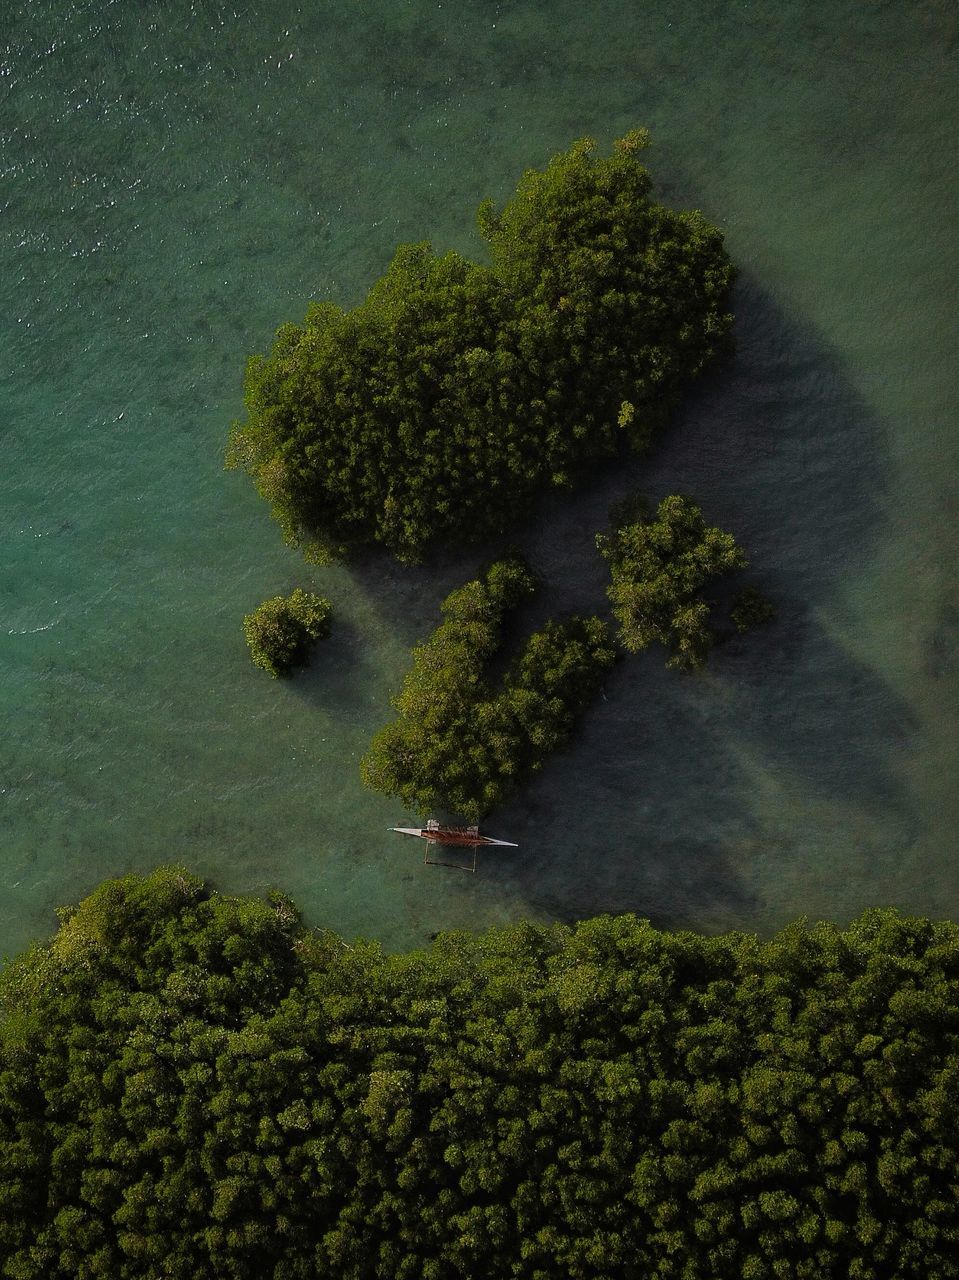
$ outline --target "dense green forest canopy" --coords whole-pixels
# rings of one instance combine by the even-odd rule
[[[482,266],[452,252],[438,257],[427,243],[403,246],[362,305],[347,311],[330,302],[311,306],[303,324],[280,327],[269,355],[250,358],[246,380],[246,421],[234,427],[227,464],[248,469],[289,540],[320,561],[369,544],[381,544],[403,560],[418,560],[429,546],[478,539],[515,521],[533,495],[550,488],[568,489],[592,460],[613,455],[625,439],[641,450],[676,404],[684,387],[729,345],[731,268],[719,231],[696,212],[675,212],[651,200],[649,173],[637,159],[648,138],[639,130],[619,141],[610,157],[596,157],[590,140],[577,143],[541,171],[528,171],[501,212],[488,202],[480,208],[480,228],[489,245],[490,263]]]
[[[620,626],[619,639],[629,652],[641,651],[654,642],[661,642],[671,654],[666,665],[685,669],[702,667],[715,640],[710,621],[712,606],[702,593],[711,581],[748,564],[744,553],[730,533],[706,524],[700,507],[678,494],[663,498],[654,517],[619,524],[610,534],[597,536],[597,546],[610,565],[611,579],[608,595]],[[756,591],[739,610],[743,628],[768,619],[770,607]]]
[[[630,916],[589,920],[572,928],[517,925],[477,936],[442,934],[428,950],[386,957],[377,946],[304,930],[290,902],[220,898],[181,869],[106,883],[64,919],[54,940],[9,966],[0,982],[0,1274],[18,1279],[171,1277],[175,1280],[388,1280],[505,1279],[756,1280],[945,1280],[959,1273],[959,926],[872,910],[846,929],[796,924],[772,939],[663,933]]]
[[[393,702],[400,716],[375,736],[360,768],[366,785],[399,799],[407,809],[424,815],[442,809],[476,821],[502,801],[522,782],[542,767],[550,753],[567,742],[576,720],[587,709],[616,657],[607,625],[595,617],[553,621],[527,639],[523,652],[496,688],[487,677],[488,664],[500,648],[504,622],[511,609],[535,590],[534,578],[519,560],[502,560],[491,565],[484,575],[451,593],[442,605],[445,619],[424,643],[415,648],[402,691]]]

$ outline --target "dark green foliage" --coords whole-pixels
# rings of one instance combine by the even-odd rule
[[[484,576],[453,592],[442,605],[446,620],[413,652],[411,669],[394,704],[401,716],[375,736],[360,769],[369,787],[399,798],[407,809],[424,814],[443,808],[475,821],[497,805],[523,780],[541,768],[549,754],[567,741],[575,720],[586,710],[615,657],[606,625],[597,618],[574,618],[564,623],[552,622],[529,638],[519,662],[508,672],[500,690],[493,690],[485,677],[486,665],[499,647],[504,615],[534,589],[533,578],[517,560],[495,563]]]
[[[587,140],[554,159],[544,172],[529,171],[501,213],[488,203],[480,209],[480,228],[490,245],[491,266],[477,265],[452,252],[437,258],[428,243],[403,246],[364,303],[348,313],[330,302],[310,307],[304,324],[279,329],[269,356],[250,359],[246,382],[247,422],[234,428],[227,464],[248,469],[291,543],[304,545],[312,559],[334,558],[357,546],[379,542],[403,560],[418,560],[431,543],[472,540],[502,529],[545,487],[569,488],[591,460],[614,454],[623,439],[642,449],[677,402],[682,390],[727,345],[731,319],[727,311],[732,272],[719,232],[696,213],[677,213],[651,201],[649,173],[636,159],[647,138],[638,132],[621,141],[611,158],[594,158]]]
[[[738,592],[733,600],[730,615],[731,620],[739,632],[745,632],[755,627],[766,624],[774,620],[776,616],[775,606],[757,587],[747,586]]]
[[[182,871],[108,883],[66,918],[54,942],[11,966],[0,983],[0,1273],[19,1279],[172,1277],[178,1280],[516,1280],[701,1280],[785,1277],[807,1280],[946,1280],[959,1276],[959,934],[956,926],[872,911],[846,929],[798,924],[772,939],[664,934],[629,916],[548,929],[519,924],[480,936],[444,935],[427,951],[399,957],[303,930],[291,904],[219,898]]]
[[[288,597],[276,596],[264,602],[252,613],[244,617],[243,627],[253,662],[275,677],[288,675],[295,667],[308,664],[311,648],[316,641],[328,635],[331,606],[327,599],[297,588]]]
[[[673,494],[660,503],[655,518],[621,525],[609,535],[598,535],[597,546],[610,565],[612,583],[608,591],[624,647],[633,653],[658,640],[670,650],[669,667],[694,668],[703,666],[714,639],[709,624],[710,606],[700,594],[710,580],[746,565],[745,556],[730,534],[706,525],[700,509],[687,499]]]

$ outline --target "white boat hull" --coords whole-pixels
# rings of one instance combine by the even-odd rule
[[[425,828],[392,827],[388,830],[397,833],[429,840],[435,843],[444,843],[442,839],[443,831],[431,831]],[[474,841],[477,846],[519,847],[517,843],[493,838],[486,836],[477,836]],[[465,845],[472,842],[464,838],[454,841],[449,841],[451,845]]]

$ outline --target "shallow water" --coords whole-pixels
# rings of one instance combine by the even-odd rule
[[[956,391],[957,15],[952,3],[902,3],[552,3],[164,4],[23,2],[5,6],[0,35],[0,307],[3,465],[0,472],[0,950],[9,952],[53,928],[53,906],[75,899],[105,876],[179,859],[231,892],[282,886],[314,921],[404,947],[440,928],[631,909],[665,926],[772,928],[801,913],[843,919],[876,902],[954,918],[959,624]],[[680,487],[749,548],[755,577],[780,604],[774,628],[723,647],[703,677],[679,678],[653,653],[621,665],[575,745],[491,825],[523,846],[520,855],[485,856],[475,877],[420,866],[418,852],[384,830],[404,815],[360,786],[356,764],[403,674],[408,644],[431,627],[441,595],[473,572],[482,553],[418,572],[377,561],[352,569],[312,570],[286,549],[247,480],[221,471],[222,444],[240,405],[243,360],[313,297],[357,302],[403,239],[479,252],[473,210],[484,195],[506,196],[520,173],[589,132],[605,143],[638,122],[654,131],[650,162],[662,198],[720,221],[739,267],[736,363],[699,390],[646,465],[603,479],[573,502],[546,510],[520,541],[551,586],[529,615],[601,604],[604,571],[591,543],[611,500],[639,478],[653,499]],[[332,596],[339,625],[309,673],[289,685],[270,681],[249,664],[238,623],[261,598],[301,584]]]

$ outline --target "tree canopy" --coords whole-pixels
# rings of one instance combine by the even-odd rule
[[[540,769],[551,752],[566,743],[576,720],[586,709],[616,657],[606,624],[594,617],[551,622],[528,638],[523,653],[495,689],[487,677],[488,663],[500,647],[504,620],[509,611],[534,590],[534,581],[528,569],[516,559],[495,562],[484,575],[450,594],[442,606],[445,619],[426,641],[415,648],[402,691],[393,702],[400,716],[375,736],[360,766],[366,785],[400,799],[407,809],[423,814],[445,809],[475,821],[503,801],[519,783]]]
[[[711,606],[701,593],[709,581],[747,565],[746,557],[730,533],[706,525],[700,508],[686,498],[671,494],[659,504],[655,517],[621,524],[610,534],[597,536],[597,546],[610,565],[611,579],[608,595],[620,627],[619,637],[627,651],[638,652],[657,640],[670,650],[669,666],[684,668],[702,667],[713,643],[713,633],[709,625]]]
[[[243,618],[243,628],[253,662],[274,677],[288,676],[294,668],[308,663],[311,650],[316,641],[329,635],[331,604],[327,599],[297,588],[287,597],[277,596],[265,601],[252,613]]]
[[[63,918],[57,937],[10,966],[0,980],[0,1274],[20,1280],[171,1278],[175,1280],[476,1280],[708,1280],[952,1280],[959,1270],[959,927],[876,910],[845,928],[797,923],[771,939],[660,932],[631,916],[587,920],[571,928],[517,925],[477,935],[441,934],[429,949],[400,956],[305,929],[289,901],[222,898],[181,869],[107,883]]]
[[[320,561],[378,543],[403,560],[419,560],[429,546],[478,539],[509,525],[537,492],[572,486],[592,460],[613,455],[624,439],[641,450],[675,405],[684,387],[729,345],[728,298],[733,274],[719,231],[696,212],[675,212],[651,200],[649,174],[637,158],[648,137],[638,130],[620,141],[608,157],[596,157],[590,140],[579,141],[540,171],[528,171],[501,212],[483,204],[478,219],[491,256],[489,266],[470,262],[457,253],[435,254],[428,242],[399,247],[387,273],[352,311],[327,302],[310,306],[303,324],[281,326],[269,354],[250,358],[246,379],[246,421],[234,426],[227,464],[248,469],[289,540]]]

